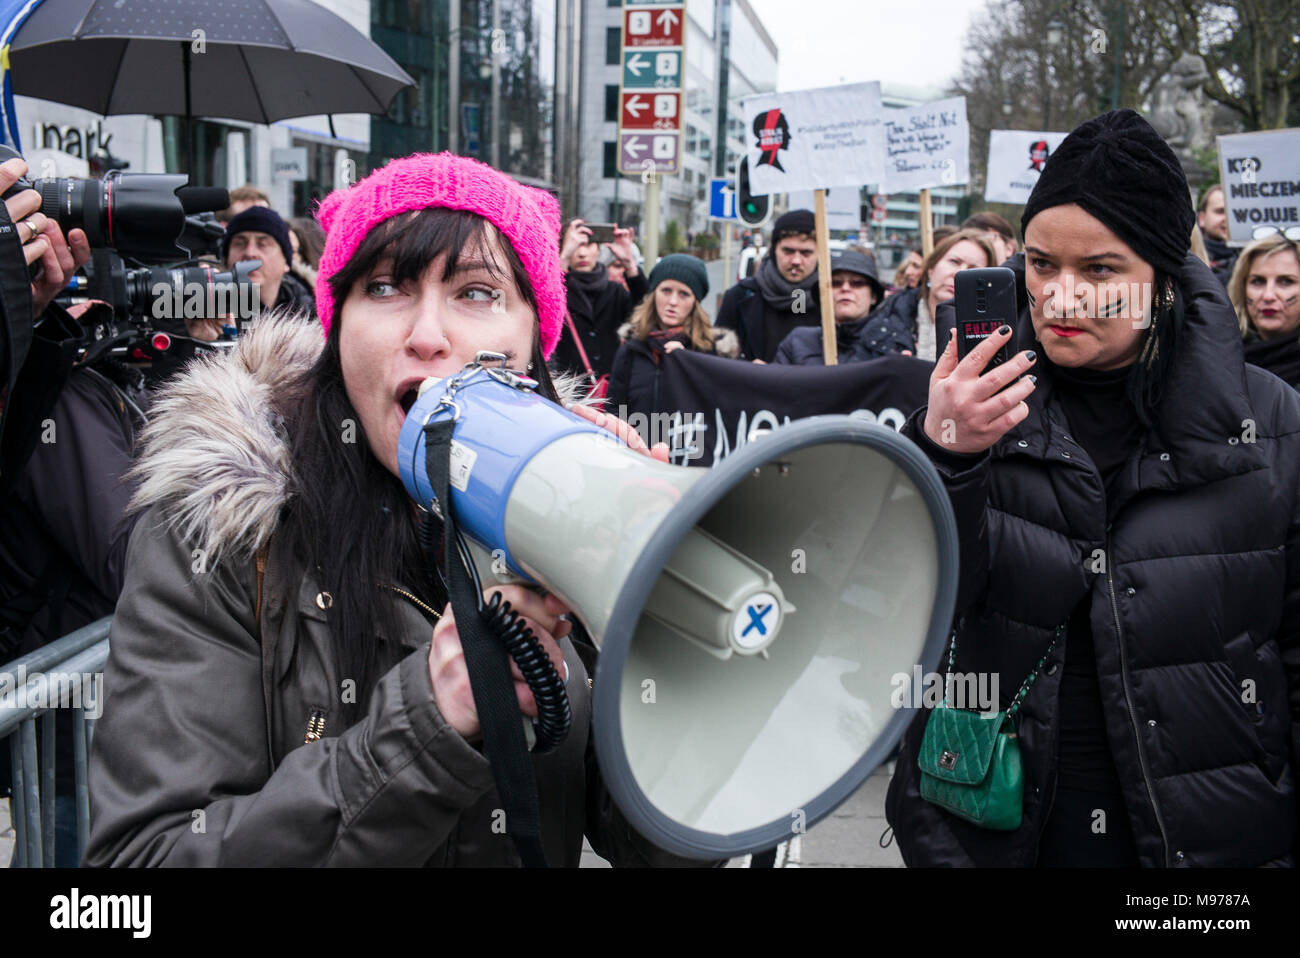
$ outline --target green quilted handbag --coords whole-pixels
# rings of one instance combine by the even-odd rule
[[[977,826],[995,830],[1016,830],[1022,822],[1024,781],[1022,761],[1013,718],[1062,632],[1059,626],[1049,647],[1018,691],[1011,705],[1006,711],[987,716],[983,713],[949,708],[946,693],[943,702],[931,711],[918,755],[921,794],[924,799]],[[955,657],[955,630],[949,650],[948,672],[952,673]]]

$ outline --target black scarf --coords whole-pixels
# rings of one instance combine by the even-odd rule
[[[597,265],[594,269],[586,272],[574,269],[570,269],[567,274],[567,283],[569,288],[580,290],[589,300],[593,300],[604,288],[609,282],[606,270],[603,266]]]
[[[773,253],[763,259],[755,275],[755,279],[765,302],[775,310],[783,312],[793,312],[796,290],[804,290],[805,313],[816,309],[818,273],[816,268],[803,280],[797,283],[791,283],[778,272]]]
[[[1295,388],[1300,386],[1300,340],[1293,334],[1280,339],[1262,340],[1254,332],[1244,345],[1244,357],[1246,363],[1265,369],[1282,379]]]

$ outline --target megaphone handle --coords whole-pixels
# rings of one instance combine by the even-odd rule
[[[445,531],[444,560],[449,596],[453,609],[484,742],[506,815],[507,829],[525,867],[547,867],[541,836],[539,800],[534,772],[527,749],[505,647],[486,634],[480,613],[481,593],[476,593],[461,555],[449,491],[451,442],[455,423],[448,419],[431,422],[425,427],[426,467],[437,501],[443,505]]]

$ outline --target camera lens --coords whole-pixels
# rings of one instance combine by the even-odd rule
[[[41,195],[41,212],[58,223],[65,235],[70,229],[79,228],[85,230],[91,247],[102,247],[107,245],[103,226],[104,190],[101,181],[70,178],[38,179],[33,185]]]
[[[57,222],[64,233],[77,228],[85,231],[91,248],[115,248],[119,253],[147,260],[167,260],[189,252],[192,245],[204,245],[193,236],[186,236],[186,243],[179,242],[187,225],[187,216],[225,208],[229,202],[227,190],[217,188],[186,187],[187,178],[183,175],[112,172],[101,180],[66,178],[37,179],[32,185],[42,195],[41,211]]]

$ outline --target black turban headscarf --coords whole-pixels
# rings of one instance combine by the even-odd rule
[[[1177,274],[1188,250],[1195,218],[1186,177],[1177,156],[1152,126],[1135,111],[1121,108],[1088,120],[1072,131],[1049,158],[1024,209],[1021,221],[1022,239],[1030,219],[1046,208],[1075,203],[1108,227],[1150,265],[1168,274]]]

